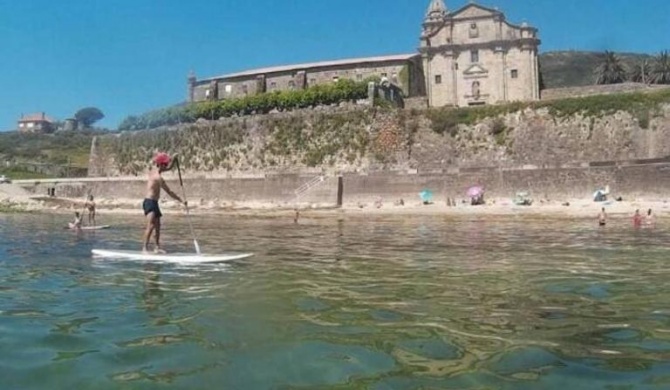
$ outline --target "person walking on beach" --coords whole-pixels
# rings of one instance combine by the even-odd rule
[[[607,215],[604,207],[603,207],[598,217],[598,220],[599,226],[605,226],[607,221]]]
[[[95,226],[96,206],[93,195],[89,195],[88,199],[85,203],[84,207],[88,210],[88,224],[92,226]]]
[[[161,174],[172,169],[177,159],[176,154],[173,159],[167,153],[158,153],[153,160],[155,167],[149,173],[147,184],[147,195],[143,202],[143,210],[146,217],[147,223],[143,238],[143,251],[148,253],[148,247],[152,233],[155,233],[155,244],[154,253],[165,253],[160,246],[160,236],[161,220],[162,214],[159,207],[159,202],[161,189],[165,190],[167,194],[180,203],[186,206],[186,202],[173,192],[167,185]]]

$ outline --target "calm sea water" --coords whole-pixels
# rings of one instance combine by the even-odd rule
[[[60,229],[66,221],[56,216],[0,215],[0,388],[5,389],[592,389],[670,389],[670,229],[662,225],[653,230],[633,230],[627,221],[614,221],[605,229],[597,229],[593,221],[548,221],[508,217],[487,220],[432,217],[400,218],[305,219],[295,226],[291,220],[238,217],[198,217],[195,225],[201,247],[207,252],[252,251],[255,257],[226,265],[181,266],[95,260],[89,254],[92,248],[138,248],[142,219],[131,217],[105,218],[115,229],[82,235]],[[192,250],[185,218],[166,217],[163,236],[168,250]]]

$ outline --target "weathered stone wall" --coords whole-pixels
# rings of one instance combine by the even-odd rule
[[[207,100],[208,96],[212,99],[224,99],[237,98],[258,94],[256,84],[262,75],[261,81],[264,85],[264,91],[268,92],[285,90],[302,89],[315,85],[328,84],[339,79],[348,79],[356,81],[362,81],[371,77],[387,77],[389,81],[401,88],[406,96],[420,96],[425,95],[425,85],[423,74],[422,64],[418,55],[408,59],[384,60],[370,61],[364,58],[357,62],[339,65],[321,66],[317,64],[308,64],[304,67],[297,65],[286,70],[278,71],[268,71],[261,69],[256,73],[252,71],[241,76],[206,79],[196,82],[193,93],[195,101]],[[216,87],[212,89],[212,81]]]
[[[622,93],[641,92],[652,92],[670,88],[668,85],[649,85],[641,83],[620,83],[622,84],[594,85],[577,87],[555,88],[541,90],[541,100],[552,100],[568,98],[581,97],[599,95],[606,95]]]
[[[327,177],[304,193],[296,194],[297,189],[316,178],[314,176],[292,175],[281,175],[213,179],[191,178],[184,178],[183,182],[186,189],[189,202],[195,205],[200,204],[204,205],[210,202],[232,205],[249,206],[265,203],[291,207],[296,204],[316,204],[326,206],[334,206],[337,201],[337,177]],[[118,178],[86,180],[82,181],[72,180],[38,180],[28,184],[23,184],[22,187],[32,193],[42,195],[47,193],[47,188],[55,188],[57,197],[83,198],[88,194],[107,199],[135,199],[140,203],[146,194],[146,178],[142,178]],[[179,195],[183,195],[176,174],[164,174],[168,186]],[[164,200],[171,200],[165,193]]]
[[[455,199],[466,199],[466,190],[473,185],[482,185],[486,188],[487,197],[510,198],[520,191],[529,191],[535,199],[562,201],[574,198],[587,199],[591,197],[595,189],[609,185],[614,196],[621,196],[627,199],[642,197],[647,199],[658,198],[664,199],[670,192],[670,158],[663,161],[643,161],[637,164],[612,162],[581,166],[542,169],[533,167],[511,169],[485,168],[457,169],[442,173],[422,174],[404,174],[381,172],[367,175],[349,174],[343,176],[343,200],[345,205],[370,204],[378,199],[387,204],[403,199],[407,202],[419,202],[419,192],[425,189],[433,190],[435,202],[444,202],[447,197]],[[297,204],[306,205],[335,206],[337,202],[338,177],[330,176],[299,198],[294,194],[297,189],[314,178],[301,175],[272,175],[264,177],[204,179],[200,178],[189,178],[184,181],[191,204],[205,206],[212,203],[241,207],[259,205],[273,205],[277,207],[292,207]],[[90,179],[85,181],[47,182],[24,184],[24,188],[36,194],[45,194],[47,188],[55,187],[57,196],[81,198],[90,193],[99,198],[136,199],[138,206],[145,194],[145,184],[144,179]],[[168,185],[179,193],[179,182],[168,175]]]
[[[581,162],[657,158],[670,155],[670,104],[651,108],[643,119],[625,111],[596,114],[557,115],[548,108],[530,109],[484,118],[471,125],[454,125],[449,129],[436,129],[436,119],[431,116],[432,111],[412,110],[391,111],[360,107],[340,107],[228,119],[185,126],[102,137],[98,139],[96,154],[91,160],[91,172],[101,176],[140,175],[148,168],[152,155],[159,150],[180,154],[184,167],[192,171],[218,175],[233,173],[365,173],[381,171],[420,172],[446,171],[454,168],[539,166],[550,167]]]

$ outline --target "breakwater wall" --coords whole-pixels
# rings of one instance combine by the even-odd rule
[[[670,195],[670,159],[657,159],[622,162],[604,162],[584,164],[577,166],[543,167],[528,166],[511,169],[485,168],[455,169],[446,171],[425,173],[406,173],[378,172],[366,175],[356,174],[325,176],[319,181],[314,176],[296,175],[276,175],[245,177],[202,177],[183,180],[192,204],[206,204],[211,201],[236,206],[272,205],[290,207],[297,204],[303,205],[336,206],[340,197],[343,204],[369,204],[379,199],[386,203],[402,199],[406,202],[419,202],[419,192],[427,188],[434,193],[436,202],[442,202],[448,197],[456,199],[466,199],[466,189],[473,185],[485,186],[488,197],[511,198],[518,191],[529,191],[534,198],[560,201],[575,198],[589,198],[596,189],[609,185],[612,195],[627,198],[663,198]],[[139,201],[145,196],[145,182],[140,178],[124,178],[120,177],[35,181],[20,182],[23,188],[38,195],[46,194],[48,188],[55,188],[57,197],[83,198],[89,192],[99,198],[110,199],[135,199]],[[173,177],[168,177],[168,185],[181,195],[178,181]],[[300,196],[296,196],[296,190],[302,188],[307,190]],[[310,182],[313,186],[306,189]]]

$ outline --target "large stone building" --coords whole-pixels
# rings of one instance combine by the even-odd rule
[[[420,96],[425,94],[425,84],[423,77],[421,57],[417,54],[404,54],[398,55],[330,61],[273,67],[252,70],[229,74],[211,78],[197,80],[193,74],[189,76],[188,86],[189,101],[201,101],[233,98],[280,90],[299,90],[320,84],[331,83],[341,79],[352,79],[358,81],[362,81],[372,76],[385,77],[392,83],[401,88],[406,96]]]
[[[524,24],[517,26],[507,22],[502,12],[472,2],[453,12],[449,12],[442,0],[431,0],[423,25],[419,53],[321,62],[256,69],[198,80],[192,73],[188,80],[188,101],[193,102],[234,98],[278,90],[304,89],[314,85],[334,82],[345,78],[361,81],[371,76],[383,77],[401,89],[406,97],[425,97],[430,107],[451,106],[468,106],[490,104],[513,101],[539,100],[538,46],[537,29]]]
[[[472,3],[454,12],[449,13],[442,0],[432,0],[423,25],[420,50],[423,60],[423,68],[427,85],[427,94],[430,106],[469,106],[514,101],[527,101],[539,99],[538,47],[540,42],[537,36],[537,29],[524,24],[517,26],[507,22],[502,12]]]

